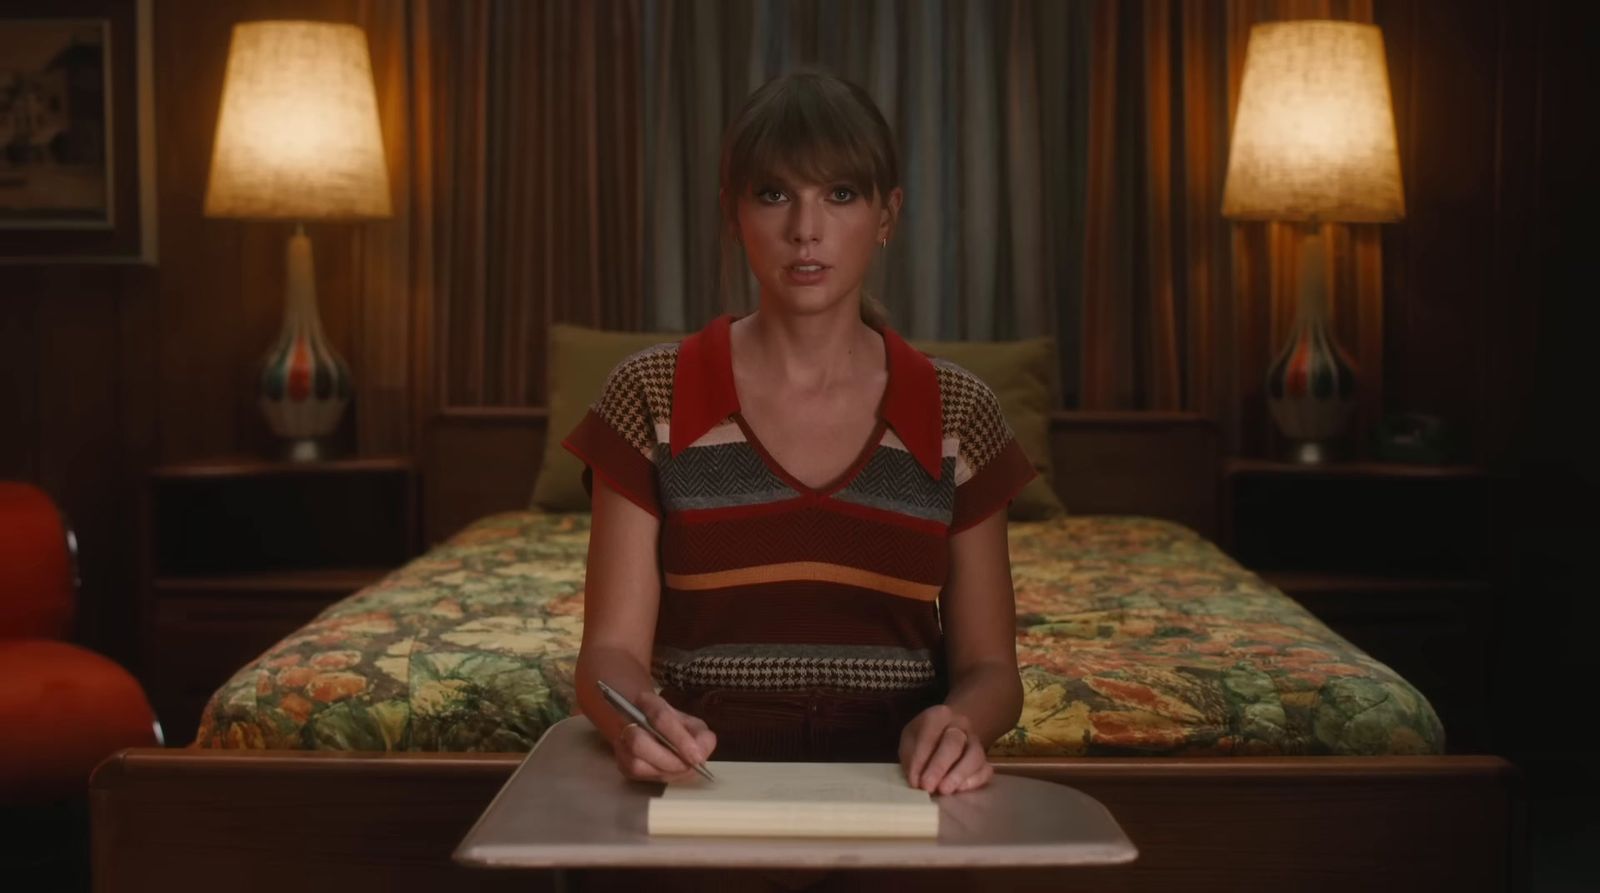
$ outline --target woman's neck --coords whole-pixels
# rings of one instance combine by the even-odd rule
[[[862,321],[853,304],[842,301],[840,310],[814,314],[788,314],[770,309],[757,311],[735,321],[730,332],[739,366],[771,383],[808,392],[829,389],[845,382],[859,381],[861,376],[883,367],[885,348],[880,334]]]

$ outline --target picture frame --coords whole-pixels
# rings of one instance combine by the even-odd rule
[[[156,263],[157,254],[151,0],[0,0],[0,263]]]

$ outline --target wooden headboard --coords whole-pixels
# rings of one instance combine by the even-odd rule
[[[1179,521],[1214,539],[1216,534],[1219,457],[1215,425],[1208,419],[1194,413],[1057,411],[1051,418],[1055,487],[1069,510],[1076,514],[1138,514]],[[493,513],[527,507],[544,450],[546,411],[541,408],[451,410],[437,415],[428,427],[422,452],[424,536],[431,546],[477,518]]]

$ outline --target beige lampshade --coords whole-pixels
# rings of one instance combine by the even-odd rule
[[[1312,20],[1258,24],[1250,30],[1224,190],[1223,214],[1230,218],[1315,221],[1386,222],[1404,217],[1404,200],[1382,36],[1377,26],[1349,22]]]
[[[234,25],[204,209],[206,216],[263,219],[364,219],[390,216],[390,194],[371,67],[364,31],[355,25],[301,21],[260,21]]]

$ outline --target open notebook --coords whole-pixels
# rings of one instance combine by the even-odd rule
[[[653,835],[713,835],[807,837],[938,837],[939,808],[929,793],[908,786],[898,763],[836,763],[711,761],[706,765],[718,779],[714,783],[695,775],[692,780],[667,785],[663,795],[648,801],[648,832]]]

